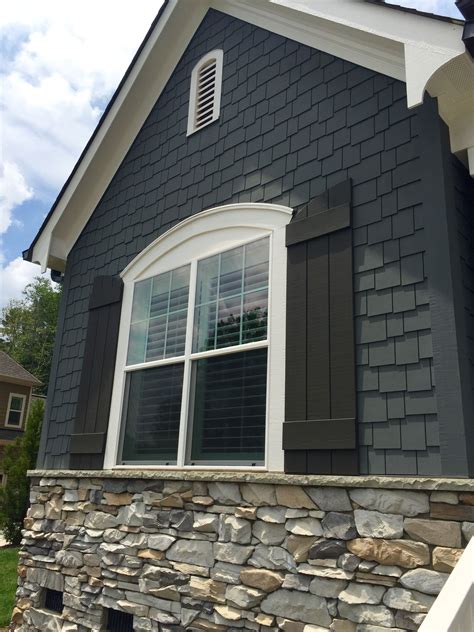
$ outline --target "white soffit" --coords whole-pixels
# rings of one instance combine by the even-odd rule
[[[412,107],[421,103],[426,88],[434,97],[440,95],[441,115],[454,126],[453,151],[462,152],[473,144],[467,146],[465,138],[474,138],[474,121],[469,122],[470,95],[462,97],[463,107],[459,107],[458,94],[453,101],[449,85],[438,78],[437,73],[455,63],[459,75],[458,84],[469,83],[465,73],[474,75],[471,62],[464,50],[461,26],[394,10],[387,7],[373,5],[362,0],[227,0],[170,0],[129,74],[89,148],[78,164],[74,174],[33,247],[32,262],[64,271],[67,257],[167,82],[207,11],[211,7],[248,22],[375,71],[407,82],[408,106]]]

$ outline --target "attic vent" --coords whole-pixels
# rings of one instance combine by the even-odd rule
[[[220,109],[222,77],[223,55],[223,50],[214,50],[203,57],[194,68],[192,72],[187,133],[189,135],[201,129],[219,118]]]

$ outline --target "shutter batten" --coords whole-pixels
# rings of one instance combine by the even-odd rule
[[[292,473],[317,473],[352,474],[357,472],[355,361],[354,342],[352,238],[350,205],[351,201],[351,186],[349,180],[321,194],[298,213],[287,227],[286,242],[288,250],[286,397],[286,415],[283,431],[283,447],[285,451],[285,471]]]
[[[70,445],[70,466],[74,469],[101,469],[103,462],[111,399],[119,328],[123,285],[120,278],[101,276],[95,279],[89,305],[89,316],[75,423]]]

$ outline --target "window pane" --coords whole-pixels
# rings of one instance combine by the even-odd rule
[[[127,396],[122,455],[122,462],[139,461],[153,461],[176,462],[177,454],[183,375],[184,364],[180,363],[132,372],[127,375]]]
[[[127,361],[127,365],[182,355],[184,353],[188,303],[190,266],[188,265],[135,284]]]
[[[23,405],[23,398],[13,396],[11,399],[10,405],[10,409],[15,411],[19,411],[21,412]]]
[[[20,426],[21,420],[21,413],[20,411],[10,410],[8,417],[8,424],[14,426]]]
[[[261,462],[264,458],[266,403],[267,349],[259,349],[252,351],[235,353],[198,360],[193,364],[192,435],[191,461],[242,461]]]
[[[200,261],[198,265],[198,279],[194,328],[193,352],[197,352],[237,345],[248,342],[266,339],[267,331],[269,248],[269,238],[264,238],[246,245]]]

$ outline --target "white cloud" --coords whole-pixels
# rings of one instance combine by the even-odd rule
[[[17,165],[9,161],[5,161],[0,167],[0,234],[5,233],[13,222],[12,213],[14,207],[19,205],[33,196],[33,191],[27,186],[26,182]]]
[[[40,269],[37,265],[24,261],[20,256],[4,266],[0,266],[0,309],[6,306],[11,299],[18,299],[22,298],[22,292],[26,285],[32,282],[35,277],[40,275]]]

